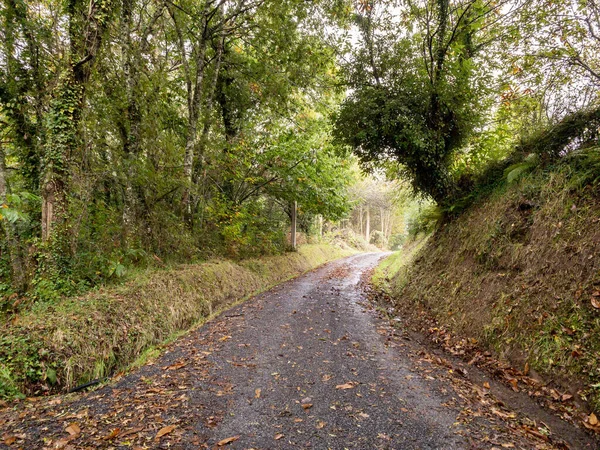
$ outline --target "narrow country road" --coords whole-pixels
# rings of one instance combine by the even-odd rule
[[[213,448],[251,449],[494,449],[597,448],[589,435],[543,411],[524,395],[517,411],[498,398],[505,388],[489,380],[492,389],[482,389],[471,377],[475,368],[462,369],[461,363],[436,354],[381,318],[360,289],[360,278],[379,261],[383,254],[362,254],[331,263],[243,303],[169,346],[164,356],[115,382],[90,393],[57,397],[23,404],[0,412],[1,448],[109,448],[138,449],[153,448],[190,449]],[[526,423],[543,423],[549,433],[527,432]]]

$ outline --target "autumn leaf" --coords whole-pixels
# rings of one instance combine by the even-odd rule
[[[355,384],[351,382],[349,382],[347,383],[338,385],[337,384],[335,388],[339,390],[344,390],[351,389],[355,387]]]
[[[227,335],[222,337],[218,340],[222,342],[229,340],[230,338],[231,340],[231,336]]]
[[[182,362],[171,365],[165,368],[167,370],[177,370],[187,365],[187,362]]]
[[[255,389],[255,398],[258,399],[260,398],[261,394],[261,390],[262,389],[259,388]]]
[[[284,436],[284,434],[279,433],[281,434],[276,434],[274,437],[275,440],[279,440],[283,438]]]
[[[489,382],[485,382],[484,381],[483,386],[485,389],[490,389],[490,385]]]
[[[113,439],[118,436],[120,432],[120,428],[114,428],[108,435],[104,437],[104,440],[109,440]]]
[[[240,436],[238,435],[239,436],[235,436],[227,438],[226,438],[218,442],[217,445],[219,447],[227,445],[232,442],[239,440]]]
[[[176,427],[175,425],[172,425],[161,428],[155,436],[155,439],[158,439],[165,435],[166,435],[172,432]]]
[[[302,406],[303,409],[307,410],[311,408],[312,408],[313,404],[311,403],[303,403]]]
[[[321,429],[325,427],[326,423],[327,422],[321,421],[319,421],[316,426],[317,429]]]
[[[594,295],[594,296],[591,297],[591,302],[592,306],[596,309],[600,309],[600,297]]]
[[[594,426],[598,425],[599,422],[597,416],[593,413],[591,413],[588,418],[588,423],[593,426]]]
[[[9,446],[13,444],[16,440],[16,437],[14,436],[9,436],[4,438],[4,444]]]
[[[81,431],[81,430],[77,423],[73,423],[66,427],[65,431],[70,435],[73,436],[78,435]]]

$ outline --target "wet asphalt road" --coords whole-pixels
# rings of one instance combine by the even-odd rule
[[[113,448],[137,450],[151,448],[178,449],[226,448],[239,449],[485,449],[518,448],[532,449],[563,448],[520,431],[520,425],[505,422],[502,418],[515,416],[458,374],[451,362],[435,357],[380,316],[368,302],[360,285],[361,279],[385,254],[376,253],[353,256],[327,265],[277,287],[235,307],[170,345],[164,355],[134,372],[95,391],[81,395],[61,396],[0,412],[0,427],[3,431],[0,448],[55,448],[68,449]],[[579,436],[582,449],[587,438]]]

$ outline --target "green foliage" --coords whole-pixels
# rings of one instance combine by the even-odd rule
[[[514,182],[527,173],[533,170],[539,163],[539,159],[538,155],[534,154],[530,154],[521,162],[513,164],[506,168],[504,172],[506,179],[509,184]]]
[[[355,52],[353,61],[347,69],[349,83],[353,91],[343,104],[335,120],[335,135],[339,141],[351,147],[365,167],[383,166],[390,161],[401,165],[416,190],[431,197],[440,204],[445,204],[454,190],[451,168],[453,157],[473,131],[481,113],[479,105],[484,104],[474,93],[477,87],[479,97],[485,95],[485,71],[474,64],[477,48],[475,42],[484,17],[490,12],[482,2],[451,3],[444,0],[411,7],[400,15],[407,22],[413,20],[419,25],[397,32],[393,16],[375,21],[373,13],[359,17],[359,25],[364,35],[364,46]],[[378,43],[372,43],[375,35]]]
[[[444,216],[442,208],[436,205],[428,204],[430,205],[419,206],[417,210],[409,214],[406,223],[408,238],[413,240],[422,235],[427,235],[432,233],[441,222]]]

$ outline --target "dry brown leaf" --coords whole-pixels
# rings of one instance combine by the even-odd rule
[[[104,437],[104,440],[109,440],[113,439],[118,436],[120,432],[120,428],[114,428],[108,435]]]
[[[518,392],[518,380],[514,378],[509,378],[508,381],[512,388],[515,392]]]
[[[355,386],[352,382],[348,382],[348,383],[338,385],[334,388],[341,390],[345,390],[354,388]]]
[[[258,399],[260,398],[261,394],[261,390],[262,389],[259,388],[255,389],[255,398]]]
[[[306,410],[312,408],[313,404],[311,403],[304,403],[300,406],[302,406],[302,408]]]
[[[171,365],[165,368],[167,370],[177,370],[187,365],[187,362],[182,362]]]
[[[16,436],[9,436],[4,438],[4,444],[7,445],[12,445],[16,440]]]
[[[599,424],[597,416],[593,413],[591,413],[588,418],[588,423],[593,426],[595,426]]]
[[[73,436],[78,435],[81,431],[81,430],[77,423],[73,423],[68,426],[67,426],[65,430],[69,435]]]
[[[489,382],[485,382],[484,381],[483,386],[485,389],[490,389],[490,385]]]
[[[222,447],[220,446],[224,446],[232,442],[239,440],[240,436],[239,435],[237,436],[230,437],[222,440],[217,443],[217,446]]]
[[[224,341],[228,341],[227,340],[231,339],[231,336],[227,335],[222,337],[218,340],[222,342]]]
[[[279,440],[283,438],[284,436],[284,434],[279,433],[281,434],[276,434],[274,437],[275,440]]]
[[[120,435],[122,438],[128,436],[138,433],[144,429],[144,427],[138,427],[126,431],[124,432]]]
[[[321,429],[325,427],[326,423],[327,422],[321,421],[319,421],[316,426],[317,429]]]
[[[600,309],[600,297],[592,296],[591,299],[591,303],[594,308],[599,309]]]
[[[172,432],[176,427],[175,425],[172,425],[161,428],[155,436],[155,439],[158,439],[165,435],[166,435]]]
[[[569,394],[563,394],[561,397],[561,401],[564,402],[566,402],[572,399],[573,397],[573,395]]]
[[[324,376],[323,374],[322,380],[325,382],[331,379],[333,376],[329,374],[325,374]]]

